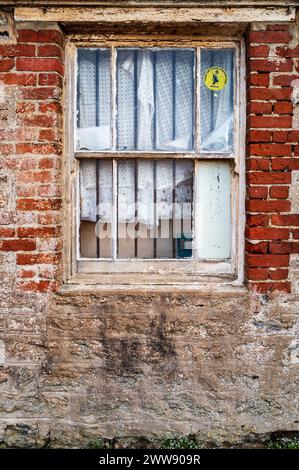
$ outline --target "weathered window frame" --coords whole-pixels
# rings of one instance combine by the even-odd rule
[[[65,103],[66,107],[65,120],[66,143],[65,150],[66,175],[65,182],[68,196],[66,203],[66,239],[65,262],[66,266],[65,275],[65,280],[92,276],[94,281],[99,276],[106,274],[117,275],[123,273],[131,274],[138,273],[143,277],[154,278],[161,282],[165,279],[165,274],[184,276],[198,278],[215,277],[221,280],[225,278],[238,283],[243,282],[244,246],[244,226],[245,172],[244,168],[245,140],[245,58],[243,41],[229,38],[218,40],[196,37],[179,36],[162,38],[154,35],[143,38],[139,35],[113,35],[112,39],[99,36],[95,39],[89,40],[75,38],[67,42],[66,53],[66,86]],[[76,152],[75,146],[76,124],[76,83],[77,69],[76,52],[79,47],[91,48],[96,47],[110,48],[125,47],[151,47],[196,48],[196,67],[200,68],[200,48],[235,48],[236,55],[234,133],[235,137],[234,154],[215,153],[201,152],[199,148],[199,138],[200,126],[196,125],[200,112],[198,91],[196,98],[195,134],[196,150],[182,153],[160,152],[147,153],[135,151],[126,152],[100,151]],[[78,190],[79,160],[85,158],[142,158],[185,158],[195,160],[195,181],[201,160],[218,159],[232,161],[231,211],[232,217],[232,252],[230,260],[168,259],[145,260],[141,259],[127,260],[119,259],[111,261],[106,259],[80,259],[79,254],[78,226],[79,216],[79,198]],[[115,54],[112,53],[112,74],[115,74]],[[114,85],[112,93],[112,106],[114,106],[116,90]],[[196,184],[194,199],[196,200]],[[195,225],[194,235],[197,230]],[[196,225],[196,213],[194,219]]]

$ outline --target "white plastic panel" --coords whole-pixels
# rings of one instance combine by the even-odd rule
[[[199,259],[228,259],[231,255],[231,167],[229,162],[221,161],[203,161],[198,163],[197,180],[196,214],[197,238],[197,251]]]

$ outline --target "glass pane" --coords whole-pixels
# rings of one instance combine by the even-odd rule
[[[110,258],[112,254],[112,206],[113,202],[112,165],[112,160],[96,160],[86,161],[80,161],[80,252],[82,257],[95,258]]]
[[[229,162],[225,161],[200,161],[199,166],[198,179],[197,186],[198,198],[197,202],[199,226],[198,241],[198,257],[204,259],[226,259],[230,258],[231,244],[231,167]]]
[[[201,97],[200,101],[201,113],[201,150],[209,152],[233,152],[233,137],[234,79],[234,49],[202,49],[201,54]]]
[[[148,160],[122,160],[118,162],[118,258],[187,258],[192,256],[192,212],[193,162],[178,160]]]
[[[117,150],[164,151],[189,151],[193,149],[194,119],[194,50],[170,49],[161,50],[147,49],[117,49]]]
[[[78,50],[78,74],[77,105],[77,150],[106,150],[111,148],[111,88],[110,83],[111,79],[110,64],[110,50],[94,49],[84,49],[82,48]]]

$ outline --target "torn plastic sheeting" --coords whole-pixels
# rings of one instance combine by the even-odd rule
[[[202,151],[210,151],[231,152],[233,147],[232,148],[233,136],[233,113],[231,113],[228,119],[222,124],[217,128],[212,131],[203,141],[201,147]]]

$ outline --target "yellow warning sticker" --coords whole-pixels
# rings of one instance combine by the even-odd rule
[[[220,67],[215,66],[208,68],[204,76],[204,82],[207,87],[211,90],[217,91],[221,90],[226,86],[227,82],[227,75],[226,71],[222,68]]]

